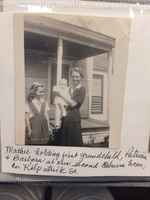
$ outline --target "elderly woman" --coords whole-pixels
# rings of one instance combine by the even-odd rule
[[[71,97],[71,99],[66,97],[66,95],[62,92],[61,91],[57,93],[69,104],[67,105],[69,105],[66,110],[67,114],[62,121],[61,130],[62,131],[60,145],[63,146],[78,146],[82,147],[83,146],[83,142],[81,128],[81,121],[80,112],[79,110],[84,100],[86,92],[85,88],[80,83],[84,76],[83,72],[82,72],[81,68],[77,67],[75,67],[70,71],[70,75],[72,82],[72,84],[69,90],[70,95]]]

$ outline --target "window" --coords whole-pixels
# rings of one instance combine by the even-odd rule
[[[93,74],[92,85],[92,90],[91,105],[91,114],[103,114],[103,75]]]

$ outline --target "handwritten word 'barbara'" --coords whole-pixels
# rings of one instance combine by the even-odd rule
[[[94,153],[93,155],[85,153],[81,153],[80,156],[80,160],[82,160],[86,158],[95,159],[95,158],[98,159],[107,159],[105,160],[109,159],[108,160],[110,159],[119,160],[119,161],[123,159],[123,157],[121,155],[121,151],[118,151],[114,150],[114,152],[109,151],[106,153],[100,152],[102,153],[95,155]]]
[[[56,150],[47,149],[41,150],[40,148],[36,148],[38,149],[34,150],[36,156],[48,156],[55,157],[56,161],[59,157],[60,155],[60,153],[55,151]]]
[[[113,159],[112,161],[108,162],[110,161],[106,161],[102,164],[102,168],[124,168],[125,166],[125,164],[117,164],[113,162]]]
[[[15,154],[17,155],[14,155],[13,160],[14,162],[18,161],[29,162],[33,162],[42,163],[47,159],[35,158],[37,157],[34,158],[30,156],[26,157],[20,156],[19,154]]]
[[[126,157],[129,158],[138,158],[142,159],[147,160],[147,156],[143,153],[141,153],[137,148],[135,151],[135,148],[133,146],[130,148],[129,149],[125,154],[125,159]]]
[[[15,148],[11,146],[5,146],[6,150],[6,153],[17,154],[23,154],[21,155],[28,154],[26,155],[31,154],[31,151],[28,149],[24,149],[23,147],[19,148]]]

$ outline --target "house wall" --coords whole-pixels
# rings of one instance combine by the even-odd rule
[[[88,118],[89,116],[89,110],[90,98],[91,82],[90,84],[91,78],[91,72],[93,65],[93,61],[92,56],[91,58],[83,59],[78,61],[74,63],[73,62],[73,67],[77,66],[81,68],[82,68],[82,69],[84,73],[84,77],[81,82],[83,86],[84,86],[86,90],[86,94],[85,99],[80,109],[81,117],[84,118]]]
[[[34,82],[38,82],[42,83],[45,89],[44,96],[45,99],[47,99],[47,82],[48,64],[48,58],[46,56],[38,54],[35,52],[30,53],[32,52],[25,51],[25,96],[26,98],[30,90],[30,88]]]

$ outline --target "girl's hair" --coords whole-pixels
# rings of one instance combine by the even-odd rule
[[[72,68],[70,72],[70,76],[71,76],[73,71],[78,72],[80,74],[81,78],[84,78],[84,74],[81,68],[77,67],[73,67],[75,68]]]
[[[30,102],[35,98],[36,94],[37,91],[39,87],[43,87],[42,83],[36,82],[34,82],[30,89],[29,93],[27,97],[28,102]]]

